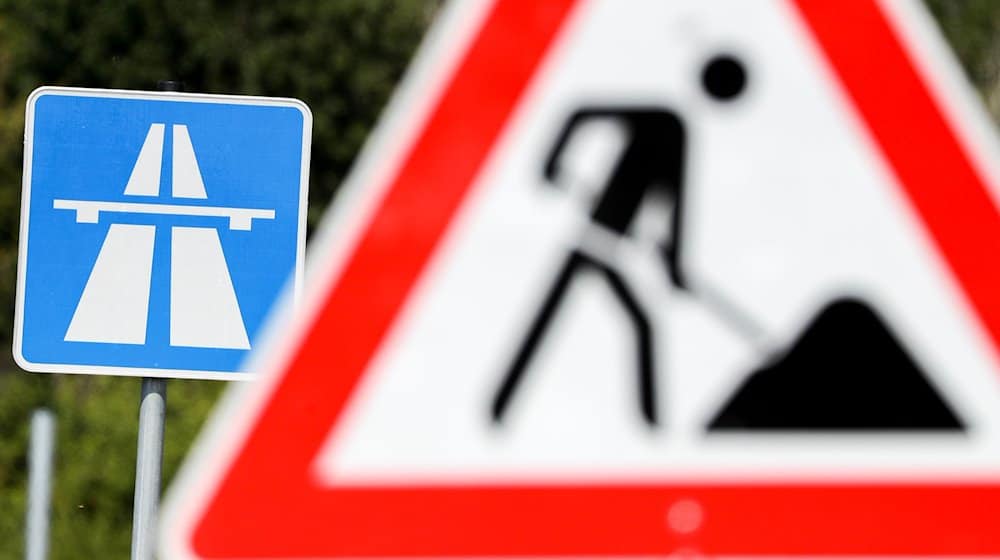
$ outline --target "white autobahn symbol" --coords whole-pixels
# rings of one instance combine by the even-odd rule
[[[216,227],[171,226],[170,325],[170,346],[249,350],[250,344]],[[109,229],[64,337],[65,341],[145,344],[156,225],[112,223]],[[229,229],[250,231],[253,219],[274,219],[275,210],[179,205],[155,203],[55,199],[53,208],[76,211],[76,223],[98,223],[102,213],[120,213],[218,217],[227,218]],[[159,195],[165,123],[154,123],[150,127],[124,192],[127,196],[154,197]],[[173,124],[172,193],[174,198],[207,199],[206,192],[186,124]]]

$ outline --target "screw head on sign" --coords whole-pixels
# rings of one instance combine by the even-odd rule
[[[670,529],[679,534],[688,534],[692,533],[700,528],[704,519],[704,512],[702,506],[697,501],[689,499],[683,499],[677,501],[670,506],[667,515],[667,522]]]

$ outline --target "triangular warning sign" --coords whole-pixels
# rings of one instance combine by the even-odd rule
[[[447,9],[354,173],[313,251],[308,307],[262,356],[266,379],[229,397],[184,471],[168,505],[162,546],[168,558],[487,557],[713,555],[1000,555],[993,513],[1000,505],[1000,291],[997,145],[926,15],[917,4],[884,1],[689,2],[467,2]]]

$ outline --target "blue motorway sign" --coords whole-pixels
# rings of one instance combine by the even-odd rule
[[[263,324],[286,285],[298,286],[304,245],[312,114],[301,101],[286,99],[41,87],[28,99],[14,343],[15,360],[27,371],[225,379],[239,379],[246,355],[258,344]]]

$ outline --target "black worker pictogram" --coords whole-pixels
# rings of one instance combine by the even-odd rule
[[[683,123],[673,112],[655,107],[592,107],[577,111],[566,122],[553,147],[544,168],[546,181],[555,182],[559,175],[560,159],[567,142],[583,123],[596,119],[613,119],[621,121],[628,131],[629,138],[610,176],[590,214],[591,223],[620,236],[627,235],[643,204],[655,189],[672,204],[673,218],[663,233],[662,255],[667,265],[671,282],[683,290],[684,277],[679,265],[685,132]],[[639,410],[646,422],[654,426],[658,419],[654,363],[655,359],[650,323],[643,309],[623,278],[613,265],[595,258],[578,249],[573,249],[550,288],[503,380],[493,401],[492,415],[495,422],[502,421],[524,375],[573,279],[584,269],[595,269],[604,277],[632,324],[636,344]]]
[[[707,431],[812,430],[828,431],[883,430],[963,430],[964,424],[872,305],[856,294],[844,294],[831,299],[792,341],[775,349],[758,347],[759,363],[706,423]],[[764,328],[720,290],[688,277],[681,259],[685,226],[685,162],[688,146],[685,120],[673,110],[655,105],[607,105],[586,106],[573,112],[556,136],[542,170],[546,183],[559,184],[564,149],[583,124],[600,119],[617,121],[626,131],[627,139],[588,216],[592,225],[626,240],[644,203],[665,202],[671,211],[658,240],[658,252],[674,290],[696,301],[755,346]],[[584,272],[597,272],[603,278],[631,324],[634,343],[638,411],[650,427],[660,423],[662,399],[657,386],[658,351],[670,351],[655,346],[650,318],[612,258],[598,258],[579,247],[571,250],[534,315],[493,396],[490,414],[495,425],[503,422],[527,372],[574,279]],[[724,53],[707,59],[699,77],[705,94],[720,105],[739,100],[748,83],[747,69],[737,57]]]

